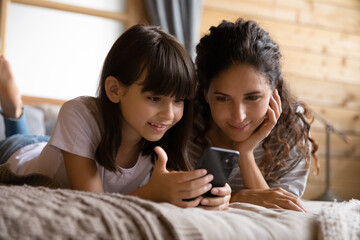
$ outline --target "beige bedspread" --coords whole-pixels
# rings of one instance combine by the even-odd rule
[[[233,203],[228,211],[209,211],[198,208],[184,209],[165,203],[156,203],[135,197],[109,193],[99,194],[62,189],[43,187],[7,185],[0,185],[0,239],[307,239],[317,239],[329,236],[320,235],[320,229],[326,229],[325,225],[319,219],[320,214],[294,212],[289,210],[273,210],[249,204]],[[39,176],[31,176],[19,180],[16,175],[9,174],[5,171],[2,176],[0,168],[0,183],[6,183],[19,184],[24,181],[39,186]],[[346,232],[342,239],[360,239],[347,237]],[[353,209],[348,212],[356,215],[357,210]],[[335,234],[344,234],[343,232],[335,230]],[[35,177],[36,181],[30,180]]]
[[[298,213],[291,211],[274,211],[251,205],[243,204],[235,204],[227,211],[207,211],[199,208],[187,209],[182,209],[166,203],[155,203],[138,198],[119,194],[98,194],[60,189],[51,189],[43,187],[17,186],[0,186],[0,239],[21,239],[25,238],[36,239],[152,239],[315,239],[317,235],[316,218],[311,214]]]

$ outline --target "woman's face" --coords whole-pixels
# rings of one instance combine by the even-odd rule
[[[218,131],[216,135],[222,137],[217,141],[228,141],[241,142],[247,139],[264,120],[269,104],[272,91],[267,79],[252,67],[249,65],[244,65],[236,64],[221,73],[216,77],[211,80],[209,91],[205,95],[206,100],[210,106],[212,118],[215,124],[213,130]]]

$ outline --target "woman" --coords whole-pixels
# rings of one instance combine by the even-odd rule
[[[230,185],[233,191],[231,201],[247,202],[274,208],[286,208],[301,211],[306,211],[299,199],[304,192],[309,169],[310,157],[311,153],[317,161],[315,154],[317,146],[311,138],[309,133],[311,116],[307,107],[292,96],[283,79],[280,61],[281,56],[278,45],[270,38],[269,34],[255,22],[239,19],[235,23],[224,21],[216,27],[210,27],[210,33],[202,38],[197,46],[196,64],[199,81],[195,121],[190,150],[190,158],[193,163],[198,159],[202,151],[210,146],[234,149],[240,151],[240,157],[229,178]]]

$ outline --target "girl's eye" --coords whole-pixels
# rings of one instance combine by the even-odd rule
[[[161,98],[159,97],[150,96],[146,98],[153,102],[157,102],[161,101]]]
[[[215,96],[215,100],[220,102],[224,102],[229,100],[229,98],[225,96]]]
[[[185,99],[175,99],[174,102],[177,103],[181,103],[185,101]]]

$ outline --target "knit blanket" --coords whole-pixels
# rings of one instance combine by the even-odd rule
[[[127,196],[115,193],[93,193],[57,188],[56,184],[46,177],[38,174],[23,176],[19,176],[10,172],[2,165],[0,169],[0,239],[307,239],[359,239],[359,205],[358,201],[335,203],[318,214],[304,213],[281,209],[268,209],[255,205],[240,203],[232,203],[228,211],[210,211],[199,208],[193,208],[183,209],[167,203],[157,203],[132,196]],[[346,212],[346,217],[342,212]]]
[[[0,239],[217,239],[315,239],[317,234],[316,220],[313,215],[284,210],[276,211],[248,204],[233,204],[228,211],[210,211],[197,208],[182,209],[168,203],[156,203],[135,197],[109,193],[101,194],[62,189],[52,189],[44,187],[18,186],[0,186]]]
[[[335,240],[340,239],[353,240],[360,239],[360,201],[353,199],[347,202],[335,202],[329,205],[322,208],[319,215],[318,219],[320,228],[319,237],[322,239]]]

